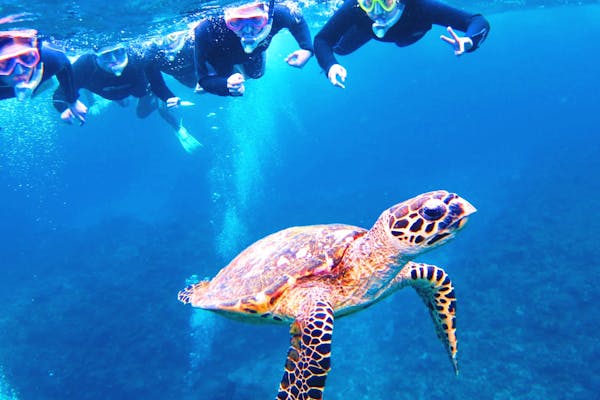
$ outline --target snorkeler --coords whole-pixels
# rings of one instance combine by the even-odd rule
[[[197,83],[194,55],[194,30],[193,28],[170,33],[165,36],[154,39],[147,52],[147,58],[159,68],[161,72],[165,73],[173,77],[183,85],[190,88],[195,88]]]
[[[58,79],[60,87],[64,94],[63,112],[68,114],[74,119],[84,122],[87,111],[87,107],[82,103],[78,101],[78,95],[73,83],[73,78],[71,64],[66,55],[46,42],[38,43],[37,30],[24,30],[4,31],[0,32],[0,99],[15,98],[22,100],[28,99],[34,94],[41,84],[54,76]]]
[[[226,9],[223,15],[202,20],[195,29],[195,45],[197,84],[197,90],[224,96],[243,96],[245,89],[244,82],[246,77],[254,79],[260,78],[265,72],[265,53],[274,35],[284,28],[288,29],[294,37],[300,48],[287,56],[285,60],[290,66],[303,67],[313,54],[310,32],[306,23],[299,10],[290,8],[283,4],[275,5],[273,0],[268,4],[261,1]],[[244,74],[235,71],[238,65]]]
[[[347,73],[346,69],[337,62],[334,53],[342,55],[350,54],[372,39],[384,42],[392,42],[401,48],[419,41],[431,28],[433,24],[446,26],[450,36],[441,35],[441,39],[452,46],[455,55],[459,56],[467,52],[472,52],[478,48],[485,39],[490,29],[488,21],[480,14],[473,14],[454,8],[435,0],[346,0],[315,37],[314,43],[315,55],[320,66],[325,71],[330,82],[334,85],[343,88]],[[458,36],[453,29],[465,32],[466,36]]]
[[[160,114],[173,128],[182,146],[190,154],[202,146],[187,130],[182,124],[180,118],[171,112],[178,107],[181,102],[180,98],[175,96],[166,85],[159,69],[153,64],[132,49],[120,44],[117,45],[101,49],[98,53],[88,53],[80,56],[73,64],[74,87],[78,90],[83,88],[106,99],[121,102],[131,96],[138,98],[138,104],[136,112],[138,117],[144,118],[157,108]],[[62,99],[65,95],[60,88],[54,94],[55,106],[60,112],[63,107]],[[157,98],[163,101],[158,104]]]

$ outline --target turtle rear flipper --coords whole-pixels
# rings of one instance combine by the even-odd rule
[[[330,368],[331,343],[334,317],[333,309],[328,299],[327,292],[316,287],[303,289],[304,295],[296,298],[304,298],[299,308],[300,313],[292,324],[290,329],[291,343],[287,356],[284,372],[276,399],[281,400],[303,399],[312,400],[322,399],[326,378]]]
[[[442,341],[445,346],[454,368],[456,374],[458,374],[457,351],[456,324],[455,314],[456,312],[456,303],[454,289],[453,285],[448,275],[442,268],[432,265],[419,263],[409,262],[398,275],[402,279],[401,284],[404,286],[410,286],[414,288],[428,308],[431,316],[435,325],[437,336]]]

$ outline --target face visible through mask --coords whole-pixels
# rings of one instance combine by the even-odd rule
[[[101,49],[97,54],[97,63],[100,68],[105,71],[119,77],[128,64],[128,60],[127,49],[121,44],[118,45]]]
[[[21,31],[8,31],[0,32],[0,77],[4,85],[10,86],[14,86],[21,83],[26,83],[30,81],[34,70],[38,65],[40,61],[40,53],[37,47],[37,31],[33,30],[23,30]]]
[[[225,10],[225,20],[227,27],[237,35],[240,39],[241,45],[246,53],[252,53],[256,48],[269,34],[271,30],[272,23],[269,16],[269,8],[265,3],[259,2],[233,8],[229,8]]]
[[[24,100],[30,97],[41,81],[43,76],[43,65],[38,45],[37,34],[37,30],[17,30],[13,31],[4,31],[0,32],[0,85],[13,87],[15,96],[18,100]]]
[[[387,32],[399,19],[405,6],[397,0],[357,0],[360,7],[369,17],[373,21],[372,28],[375,35],[379,38],[383,38]]]

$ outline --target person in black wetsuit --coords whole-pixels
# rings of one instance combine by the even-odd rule
[[[183,85],[190,88],[195,88],[197,83],[194,55],[194,30],[193,29],[184,30],[170,33],[163,37],[155,39],[147,51],[150,62],[154,63],[161,71],[173,77]]]
[[[73,118],[84,122],[87,111],[86,105],[78,101],[78,95],[74,85],[71,63],[65,54],[60,50],[53,47],[48,43],[38,43],[37,30],[6,31],[0,32],[0,99],[15,98],[24,100],[34,95],[40,84],[56,76],[64,93],[64,103],[63,112],[70,114]]]
[[[145,118],[153,111],[158,108],[161,116],[172,126],[182,146],[190,153],[202,146],[181,124],[181,120],[169,111],[179,106],[180,99],[174,95],[165,83],[160,71],[157,66],[145,59],[142,54],[120,44],[103,49],[98,54],[88,53],[80,56],[73,64],[74,87],[78,90],[83,88],[106,99],[121,102],[125,101],[130,95],[139,99],[136,111],[138,117]],[[66,95],[60,86],[54,94],[55,107],[61,112],[65,105],[62,100]],[[158,104],[157,96],[164,103]]]
[[[441,35],[441,39],[451,45],[456,56],[476,50],[486,38],[490,28],[488,21],[480,14],[473,14],[449,6],[436,0],[346,0],[315,37],[314,43],[315,55],[319,64],[332,84],[343,88],[347,73],[346,69],[338,63],[334,54],[346,55],[353,52],[372,39],[384,42],[391,42],[401,47],[410,45],[422,38],[431,28],[433,24],[446,26],[450,36]],[[454,28],[466,33],[464,37],[456,35]]]
[[[312,55],[313,51],[310,32],[306,23],[299,10],[294,10],[283,4],[275,5],[272,0],[268,5],[263,2],[256,2],[237,7],[225,9],[224,15],[201,20],[195,29],[195,48],[197,83],[197,91],[203,91],[223,96],[241,96],[244,92],[244,76],[255,79],[259,78],[264,74],[265,64],[265,53],[274,35],[286,27],[295,38],[300,48],[287,56],[286,61],[290,66],[303,67]],[[236,71],[236,66],[240,66],[244,75]]]

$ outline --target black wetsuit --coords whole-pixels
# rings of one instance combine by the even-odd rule
[[[359,6],[356,0],[346,0],[315,37],[314,43],[315,55],[320,66],[327,73],[332,65],[338,63],[333,53],[344,55],[353,52],[372,39],[384,42],[391,42],[401,47],[412,44],[420,39],[431,29],[433,24],[444,26],[449,26],[465,33],[473,42],[473,47],[468,52],[476,50],[486,37],[490,27],[488,22],[482,15],[469,13],[449,6],[443,3],[433,0],[404,0],[405,7],[399,20],[388,30],[383,38],[376,37],[372,29],[373,22],[369,17]]]
[[[64,52],[47,43],[44,43],[38,47],[40,54],[40,61],[43,65],[42,83],[56,76],[60,86],[64,94],[64,101],[68,104],[75,102],[78,97],[76,89],[74,85],[74,81],[71,63]],[[0,86],[0,99],[15,98],[14,88],[11,86]]]
[[[152,63],[148,62],[140,56],[128,51],[128,65],[124,68],[121,76],[117,76],[100,68],[97,63],[95,54],[90,53],[80,56],[73,64],[74,85],[77,91],[82,88],[86,89],[106,99],[113,100],[121,100],[131,96],[140,98],[153,93],[163,101],[175,96],[166,85],[159,69]],[[68,107],[63,100],[64,94],[60,87],[54,94],[54,105],[61,113]]]
[[[161,48],[157,45],[153,45],[148,51],[148,58],[163,72],[173,77],[184,85],[191,88],[195,88],[197,82],[194,55],[194,36],[191,34],[186,36],[184,45],[179,52],[168,52]]]
[[[196,72],[199,85],[208,92],[224,96],[230,95],[227,85],[227,78],[233,74],[235,65],[242,65],[247,76],[255,79],[261,77],[264,72],[264,53],[268,47],[274,35],[284,28],[288,29],[296,40],[300,48],[313,52],[310,32],[307,24],[302,16],[283,5],[275,5],[271,31],[268,35],[250,55],[245,53],[237,35],[227,27],[223,16],[205,19],[195,28],[195,42]]]

